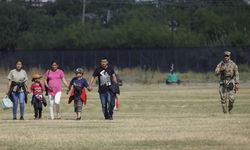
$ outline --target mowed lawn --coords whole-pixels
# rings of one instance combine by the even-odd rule
[[[113,121],[104,120],[102,115],[100,102],[96,90],[92,93],[88,93],[88,100],[87,107],[83,112],[83,117],[81,121],[76,121],[72,105],[67,105],[67,96],[64,92],[61,104],[62,120],[49,120],[49,111],[48,107],[44,109],[44,115],[42,120],[33,120],[33,111],[29,102],[26,106],[25,121],[13,121],[10,109],[6,111],[0,110],[0,150],[31,149],[55,149],[66,150],[70,149],[119,150],[127,150],[131,149],[140,150],[164,150],[168,149],[187,150],[201,150],[205,149],[209,150],[216,149],[235,150],[239,149],[241,150],[250,149],[250,88],[246,86],[242,88],[236,97],[237,98],[233,114],[229,115],[223,114],[221,108],[216,84],[170,86],[160,85],[142,85],[130,84],[121,88],[122,92],[119,97],[120,101],[120,105],[119,110],[115,112]]]

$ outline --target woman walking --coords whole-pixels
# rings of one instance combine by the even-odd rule
[[[24,120],[24,112],[25,104],[23,103],[27,103],[27,94],[26,92],[27,86],[26,82],[27,84],[28,79],[26,71],[22,69],[23,64],[22,61],[18,60],[16,63],[16,68],[10,71],[9,75],[8,76],[8,85],[6,94],[7,94],[13,103],[13,110],[12,108],[13,116],[13,120],[15,120],[17,119],[17,115],[18,101],[20,105],[20,120]]]
[[[65,81],[64,72],[60,69],[58,68],[59,66],[57,62],[55,61],[54,60],[51,64],[51,68],[50,69],[46,71],[45,76],[45,85],[48,89],[49,98],[50,102],[50,112],[51,118],[53,121],[56,117],[56,119],[61,119],[60,110],[60,102],[62,90],[61,82],[63,82],[66,87],[68,87],[68,84],[66,80]],[[55,105],[55,110],[56,114],[54,117],[54,103]]]

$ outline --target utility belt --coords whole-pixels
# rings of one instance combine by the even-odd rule
[[[233,79],[229,80],[224,80],[220,82],[220,86],[222,86],[226,88],[231,91],[232,90],[234,90],[235,84],[235,80]]]

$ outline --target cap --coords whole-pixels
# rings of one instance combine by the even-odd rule
[[[84,70],[81,68],[77,68],[75,71],[75,73],[82,73],[83,75]]]
[[[38,73],[34,73],[32,76],[32,81],[35,79],[39,79],[43,77]]]

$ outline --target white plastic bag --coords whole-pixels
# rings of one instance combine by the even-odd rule
[[[2,101],[2,108],[5,109],[9,109],[13,107],[13,103],[9,98],[8,96],[5,96]]]

